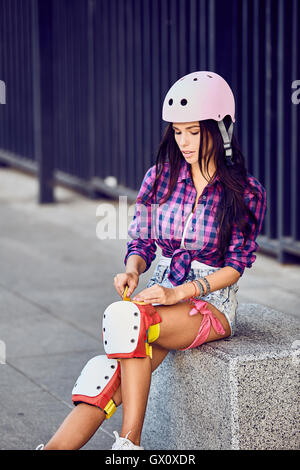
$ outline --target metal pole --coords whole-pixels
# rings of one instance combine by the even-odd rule
[[[50,203],[54,202],[54,182],[53,178],[54,166],[53,143],[53,70],[52,15],[52,0],[32,0],[32,39],[33,71],[33,97],[34,119],[34,134],[35,156],[38,166],[39,190],[38,203]]]

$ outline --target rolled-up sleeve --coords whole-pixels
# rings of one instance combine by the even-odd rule
[[[155,178],[155,164],[146,172],[137,197],[133,219],[128,229],[128,235],[133,239],[127,243],[127,251],[124,260],[124,264],[126,265],[128,257],[132,255],[138,255],[143,258],[146,264],[145,272],[149,269],[156,256],[157,247],[155,241],[152,237],[151,225],[152,217],[152,210],[153,197],[148,197],[153,185]]]
[[[253,215],[257,218],[258,223],[256,227],[255,223],[251,220],[247,220],[251,227],[251,231],[246,243],[243,233],[237,226],[237,224],[233,224],[232,234],[231,239],[227,253],[226,253],[224,266],[230,266],[237,270],[240,274],[242,276],[246,267],[250,268],[256,259],[255,251],[256,252],[259,246],[256,240],[257,237],[261,231],[264,218],[266,213],[267,203],[266,191],[261,184],[258,188],[258,198],[249,192],[246,197],[245,201]]]

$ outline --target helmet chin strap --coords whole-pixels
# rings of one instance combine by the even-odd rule
[[[235,163],[232,160],[232,150],[231,143],[233,131],[233,122],[231,122],[231,124],[229,128],[227,133],[225,125],[223,120],[219,121],[218,122],[218,126],[221,133],[224,144],[225,154],[225,158],[227,166],[231,166]]]

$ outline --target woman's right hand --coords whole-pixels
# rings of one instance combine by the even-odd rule
[[[121,273],[117,274],[114,278],[114,285],[119,295],[123,298],[123,296],[126,286],[128,286],[127,297],[130,297],[138,285],[139,281],[139,274],[136,272],[130,272],[126,273]]]

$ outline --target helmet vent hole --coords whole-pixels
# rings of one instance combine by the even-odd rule
[[[212,76],[208,75],[207,76],[207,77],[212,78],[214,78]]]
[[[169,105],[171,106],[173,103],[173,99],[171,99],[173,98],[169,99]]]
[[[184,106],[187,104],[187,100],[186,99],[182,99],[181,101],[181,105]]]
[[[193,81],[197,81],[199,79],[195,78],[194,77]]]

